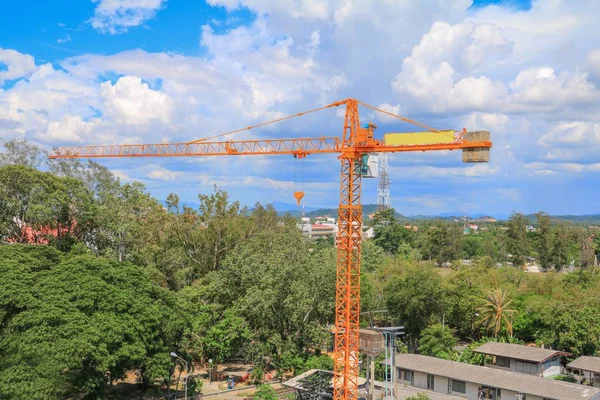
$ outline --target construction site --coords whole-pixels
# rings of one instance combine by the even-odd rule
[[[464,163],[488,162],[491,144],[489,131],[440,131],[402,116],[396,115],[353,99],[346,99],[321,107],[257,125],[184,143],[67,147],[58,148],[50,157],[54,159],[133,157],[195,157],[218,156],[286,155],[301,159],[313,154],[330,153],[337,154],[340,161],[340,185],[337,230],[335,241],[337,252],[335,322],[333,329],[334,342],[333,399],[338,400],[359,399],[360,306],[361,246],[363,235],[363,218],[361,198],[361,182],[364,176],[376,177],[377,162],[369,161],[369,156],[391,153],[455,150],[461,150]],[[330,108],[345,107],[345,114],[341,135],[328,137],[279,139],[256,141],[214,141],[214,139],[253,129]],[[358,107],[365,107],[427,130],[426,133],[386,133],[381,140],[376,137],[376,126],[372,123],[361,123]],[[379,195],[383,200],[382,208],[389,204],[389,179],[385,166]],[[392,365],[389,384],[394,382],[394,354],[385,357]],[[297,190],[293,194],[299,206],[306,193]],[[393,334],[385,339],[391,343],[386,349],[395,349]],[[386,389],[385,396],[392,396],[392,389]],[[379,342],[368,345],[383,347]]]

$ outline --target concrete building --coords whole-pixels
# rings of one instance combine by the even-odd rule
[[[567,368],[574,370],[578,372],[580,376],[580,380],[587,379],[588,383],[596,387],[600,388],[600,357],[582,356],[573,361],[567,365]]]
[[[503,400],[600,400],[600,389],[576,384],[493,368],[468,364],[415,354],[396,354],[397,380],[398,386],[406,385],[467,399],[478,400],[482,399]]]
[[[316,239],[331,237],[335,236],[337,232],[337,225],[334,223],[326,223],[322,224],[312,224],[311,229],[311,238]]]
[[[555,350],[532,347],[517,344],[489,342],[473,350],[474,352],[491,356],[491,362],[485,364],[485,366],[519,373],[548,377],[554,376],[561,373],[561,366],[560,361],[562,356],[568,356],[572,354]]]

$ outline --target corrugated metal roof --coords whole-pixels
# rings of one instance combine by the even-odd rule
[[[431,374],[453,379],[522,393],[559,400],[584,400],[600,398],[600,389],[581,385],[564,382],[541,377],[468,364],[415,354],[397,354],[396,359],[396,367]]]
[[[572,368],[586,371],[590,371],[595,373],[600,374],[600,357],[581,356],[567,365],[568,368]]]
[[[473,350],[475,352],[489,355],[505,357],[531,362],[540,363],[556,355],[570,355],[570,353],[562,352],[560,351],[527,346],[516,344],[492,342],[488,342],[480,346]]]

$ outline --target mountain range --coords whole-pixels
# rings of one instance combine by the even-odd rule
[[[406,216],[396,212],[395,216],[398,220],[411,221],[438,219],[450,220],[461,219],[465,217],[470,220],[474,220],[486,217],[491,217],[501,221],[508,220],[510,216],[505,214],[497,214],[491,215],[483,213],[467,214],[460,212],[448,212],[431,215],[418,215]],[[337,208],[323,208],[307,207],[301,208],[295,204],[282,202],[273,202],[272,204],[275,209],[280,215],[284,215],[288,214],[294,217],[301,217],[303,211],[307,217],[313,218],[319,216],[324,216],[337,217]],[[565,221],[577,223],[600,224],[600,213],[596,214],[580,215],[552,215],[551,218],[556,221]],[[363,213],[366,218],[377,210],[377,204],[365,204],[363,207]],[[199,204],[191,202],[183,201],[179,205],[195,209],[199,209]],[[535,222],[535,214],[530,214],[526,216],[531,222]],[[164,200],[160,202],[165,205],[167,204]]]

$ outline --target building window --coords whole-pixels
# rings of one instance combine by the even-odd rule
[[[525,362],[517,361],[515,365],[515,371],[520,372],[532,374],[537,374],[538,372],[538,365],[534,363]]]
[[[554,357],[550,359],[543,362],[542,366],[542,370],[544,370],[544,371],[552,367],[559,366],[560,366],[560,361],[559,357]]]
[[[412,382],[412,371],[402,369],[401,372],[401,377],[404,381],[408,382]]]
[[[452,380],[452,390],[453,392],[464,393],[462,394],[466,393],[466,382],[462,381]]]
[[[434,375],[430,374],[427,374],[427,389],[434,390]]]
[[[526,394],[522,393],[517,393],[517,400],[526,400]]]
[[[502,367],[510,368],[510,359],[505,357],[497,357],[496,360],[496,365]]]

